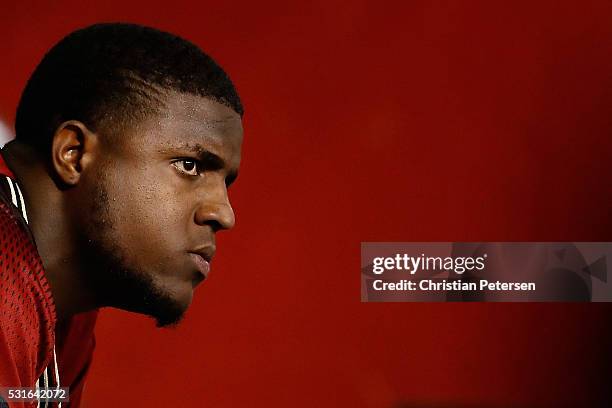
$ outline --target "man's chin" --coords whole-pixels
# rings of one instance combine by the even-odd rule
[[[123,296],[116,297],[107,305],[109,306],[145,315],[154,319],[157,327],[161,328],[168,327],[173,327],[179,324],[183,318],[191,302],[193,295],[193,291],[190,285],[186,285],[178,290],[169,290],[155,284],[151,278],[144,278],[142,274],[133,274],[128,286],[126,281],[122,282]]]
[[[184,293],[179,296],[175,293],[171,294],[160,290],[150,293],[150,302],[146,302],[147,307],[146,314],[155,319],[157,328],[176,327],[183,319],[186,311],[191,303],[193,293],[190,289],[188,293]]]
[[[182,320],[184,316],[186,309],[179,308],[171,310],[166,309],[163,313],[159,313],[155,315],[149,315],[156,320],[156,327],[161,328],[169,328],[176,327]]]

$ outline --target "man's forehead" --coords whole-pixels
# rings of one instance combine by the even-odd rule
[[[155,149],[198,144],[221,149],[229,148],[233,151],[240,150],[242,139],[242,128],[241,117],[232,109],[220,103],[209,98],[190,94],[168,91],[167,94],[157,112],[151,115],[141,122],[135,124],[131,127],[130,144],[146,149],[150,147]]]
[[[241,118],[233,109],[211,98],[187,93],[181,93],[173,91],[168,91],[164,101],[164,105],[159,113],[161,118],[172,119],[180,119],[195,122],[206,128],[231,127],[241,126]]]

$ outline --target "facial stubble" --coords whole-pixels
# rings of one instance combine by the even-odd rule
[[[82,264],[86,266],[84,276],[85,281],[89,289],[96,298],[96,305],[113,307],[147,315],[155,319],[157,327],[166,327],[178,325],[185,313],[184,307],[169,294],[157,285],[150,274],[131,265],[125,250],[117,242],[121,242],[112,213],[113,209],[110,203],[109,196],[103,179],[97,185],[90,211],[91,221],[85,229],[83,238],[84,246]]]

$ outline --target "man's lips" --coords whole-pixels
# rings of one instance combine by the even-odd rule
[[[193,260],[201,274],[205,277],[206,279],[210,271],[210,264],[208,260],[202,255],[195,253],[189,253],[190,256],[192,260]]]

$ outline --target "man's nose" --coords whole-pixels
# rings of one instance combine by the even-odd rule
[[[215,194],[207,194],[207,197],[203,198],[195,214],[195,222],[199,225],[209,225],[216,231],[223,229],[230,229],[234,227],[235,223],[235,216],[228,197],[227,190],[225,186]]]

